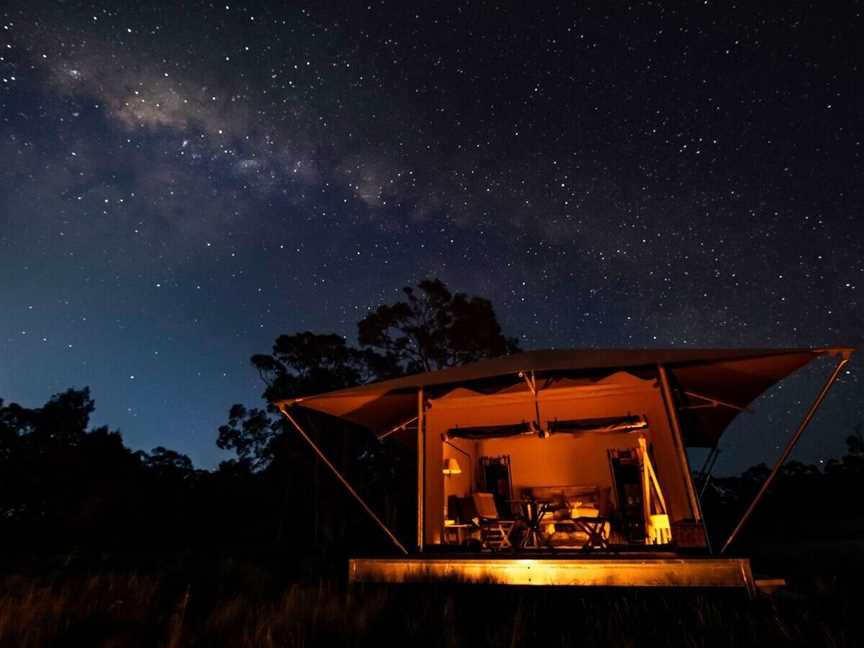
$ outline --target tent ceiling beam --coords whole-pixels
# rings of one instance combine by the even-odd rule
[[[726,402],[707,396],[702,395],[691,391],[683,391],[684,394],[689,397],[698,399],[704,402],[706,405],[695,405],[682,407],[682,409],[696,409],[704,407],[714,407],[721,406],[733,409],[742,412],[753,413],[753,411],[749,408]]]

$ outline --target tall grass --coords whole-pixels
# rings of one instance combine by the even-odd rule
[[[216,646],[248,647],[305,646],[382,646],[397,640],[410,648],[422,646],[544,646],[728,646],[738,648],[769,645],[850,647],[863,644],[864,634],[859,628],[860,604],[842,587],[748,602],[741,593],[679,591],[587,590],[457,585],[348,586],[324,582],[275,586],[269,582],[255,588],[253,575],[233,580],[246,583],[243,589],[219,587],[204,581],[184,582],[174,576],[128,573],[69,574],[51,577],[8,576],[0,580],[0,646]]]

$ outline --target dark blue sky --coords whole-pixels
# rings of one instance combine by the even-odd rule
[[[397,298],[398,289],[428,275],[493,301],[507,333],[520,337],[524,348],[559,346],[800,346],[861,343],[864,267],[861,15],[856,4],[782,5],[571,3],[519,10],[489,2],[294,3],[275,9],[264,4],[144,3],[13,2],[0,15],[0,397],[34,407],[65,387],[90,385],[97,404],[96,422],[119,428],[132,448],[172,447],[208,468],[226,456],[215,447],[216,432],[232,402],[255,403],[262,389],[248,356],[267,351],[276,335],[308,329],[354,336],[356,322],[371,308]],[[803,374],[767,398],[762,414],[741,420],[727,436],[720,469],[733,471],[770,456],[820,384],[816,371]],[[864,416],[856,359],[803,443],[799,457],[812,462],[843,450],[843,439]]]

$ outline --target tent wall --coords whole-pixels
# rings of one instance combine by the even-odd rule
[[[434,424],[430,415],[434,406],[427,410],[424,458],[425,462],[424,479],[423,530],[425,544],[441,544],[442,540],[445,502],[444,493],[444,477],[442,470],[444,456],[443,451],[444,447],[440,429]]]
[[[539,391],[540,420],[543,425],[552,420],[589,419],[641,415],[646,417],[649,429],[642,431],[651,445],[655,468],[668,505],[671,522],[698,519],[698,513],[692,510],[688,493],[691,487],[689,466],[681,465],[657,380],[644,380],[622,372],[595,383],[568,383],[564,381]],[[468,471],[465,456],[447,447],[442,440],[452,428],[512,424],[536,419],[535,400],[527,387],[520,386],[501,393],[484,395],[465,389],[458,389],[441,398],[431,401],[426,420],[425,494],[424,535],[427,544],[440,544],[446,503],[445,486],[449,495],[467,487]],[[606,449],[636,447],[639,433],[600,433],[579,435],[561,434],[544,439],[534,435],[480,440],[449,439],[473,455],[474,462],[480,456],[510,455],[515,495],[520,487],[533,486],[585,485],[611,485]],[[464,474],[445,478],[442,472],[443,459],[453,455],[460,463]]]
[[[490,439],[479,442],[479,455],[489,456],[511,455],[513,494],[518,497],[522,489],[533,486],[588,486],[611,487],[612,483],[607,454],[609,448],[634,448],[638,446],[638,434],[595,434],[578,437],[563,434],[544,439],[534,436],[509,439]]]

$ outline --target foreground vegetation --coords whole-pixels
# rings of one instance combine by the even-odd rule
[[[4,582],[0,607],[0,641],[7,645],[27,646],[66,645],[117,646],[188,645],[233,646],[382,645],[397,637],[416,645],[447,646],[597,645],[612,646],[657,645],[816,645],[853,646],[861,640],[850,605],[835,605],[830,597],[814,606],[812,601],[762,601],[751,603],[729,595],[637,592],[591,592],[515,590],[497,591],[487,588],[431,588],[416,589],[293,585],[277,597],[262,599],[249,593],[202,601],[189,589],[176,592],[153,577],[108,574],[40,584],[12,577]]]
[[[862,602],[853,572],[842,567],[855,557],[847,554],[825,568],[794,573],[789,588],[772,596],[748,601],[742,592],[580,590],[565,588],[522,588],[439,584],[400,586],[349,585],[332,581],[284,582],[270,570],[253,563],[230,561],[154,571],[128,571],[60,564],[39,574],[8,574],[0,579],[0,646],[246,646],[389,645],[395,638],[415,646],[736,646],[858,646],[864,641],[864,632],[858,622]]]

